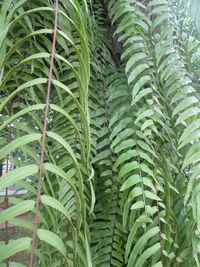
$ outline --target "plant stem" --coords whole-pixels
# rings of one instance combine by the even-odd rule
[[[30,259],[29,263],[29,267],[33,266],[34,259],[34,255],[36,244],[36,240],[37,232],[39,225],[39,218],[38,220],[39,214],[40,198],[42,190],[42,180],[44,172],[44,162],[45,148],[47,132],[48,124],[49,106],[51,89],[52,85],[53,67],[55,56],[56,39],[57,35],[58,25],[58,0],[55,0],[55,14],[54,25],[53,38],[51,55],[50,66],[48,82],[48,86],[46,100],[45,112],[43,128],[42,135],[42,140],[40,158],[39,168],[38,175],[38,189],[36,198],[35,213],[34,222],[34,226],[32,238],[32,245]]]

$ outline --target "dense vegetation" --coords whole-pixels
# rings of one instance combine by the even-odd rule
[[[0,266],[23,267],[22,263],[11,262],[10,258],[22,251],[29,251],[29,266],[72,267],[191,267],[200,266],[200,164],[200,116],[199,97],[200,59],[199,16],[200,6],[198,1],[148,0],[109,0],[105,1],[63,0],[3,0],[0,4],[0,156],[1,162],[11,155],[15,168],[0,178],[0,190],[5,189],[14,184],[28,190],[28,194],[22,197],[3,198],[6,208],[0,213],[0,224],[4,224],[6,234],[10,224],[25,230],[26,236],[13,240],[7,233],[4,241],[0,243]],[[26,221],[18,219],[20,214],[31,214]]]

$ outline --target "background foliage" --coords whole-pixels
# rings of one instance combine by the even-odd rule
[[[200,157],[199,57],[200,51],[198,1],[148,0],[67,1],[21,0],[5,0],[0,2],[0,121],[0,159],[5,160],[11,154],[15,169],[0,178],[0,189],[5,189],[14,184],[27,189],[29,193],[23,197],[4,198],[5,208],[0,215],[0,224],[5,224],[6,239],[0,243],[0,258],[1,266],[21,267],[26,265],[10,261],[18,252],[27,251],[30,257],[29,267],[37,266],[120,267],[135,267],[200,266],[199,250],[200,224],[200,169],[199,165]],[[8,224],[25,229],[28,236],[13,240],[8,234]],[[20,220],[18,216],[26,212],[30,215],[26,221]]]

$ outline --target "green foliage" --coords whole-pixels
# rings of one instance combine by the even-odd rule
[[[140,1],[136,0],[84,1],[55,1],[58,5],[53,6],[53,1],[9,1],[5,0],[0,3],[0,114],[0,160],[2,161],[10,156],[15,168],[0,178],[0,190],[15,184],[28,190],[28,194],[22,197],[9,199],[11,206],[6,205],[5,210],[1,212],[0,224],[5,224],[5,233],[9,224],[14,224],[31,233],[14,241],[7,238],[0,245],[0,261],[3,266],[25,266],[20,263],[9,262],[9,258],[20,252],[26,251],[33,256],[33,264],[30,256],[29,266],[114,267],[169,267],[177,267],[200,266],[199,246],[200,222],[200,192],[199,181],[200,169],[198,165],[200,160],[199,77],[199,36],[191,21],[182,17],[187,7],[191,12],[194,4],[191,0],[186,8],[184,1],[177,2],[161,0]],[[18,216],[27,212],[30,216],[27,222],[19,220]],[[57,43],[54,48],[54,37]]]
[[[186,10],[187,14],[189,14],[189,15],[192,19],[198,31],[200,30],[200,19],[198,13],[199,15],[200,9],[200,4],[198,0],[189,0],[191,1],[180,0],[179,3],[180,1],[179,5]]]

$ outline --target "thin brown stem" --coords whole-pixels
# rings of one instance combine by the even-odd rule
[[[6,220],[5,225],[5,244],[8,244],[9,242],[8,226],[8,222]],[[6,210],[7,209],[9,204],[8,201],[8,187],[6,187],[5,197],[4,202]],[[6,172],[7,174],[10,170],[9,165],[9,159],[10,155],[8,155],[6,159]],[[12,142],[11,141],[11,124],[9,124],[8,127],[9,127],[8,130],[8,143]]]
[[[42,140],[40,158],[38,177],[38,189],[36,199],[35,209],[34,226],[32,238],[32,245],[30,258],[29,263],[29,267],[33,266],[34,259],[34,255],[36,244],[36,240],[37,232],[39,225],[39,214],[40,198],[42,190],[42,180],[44,172],[44,162],[45,148],[47,132],[48,124],[49,106],[51,89],[52,85],[53,70],[53,66],[55,57],[55,53],[56,41],[58,26],[58,0],[55,0],[55,14],[54,25],[53,38],[51,55],[50,66],[48,82],[48,86],[47,93],[45,111],[44,121],[42,135]]]
[[[6,221],[5,224],[5,244],[7,245],[9,242],[9,236],[8,225],[8,221]],[[7,209],[9,205],[8,198],[8,187],[6,187],[6,189],[4,201],[5,209]],[[10,123],[8,126],[8,143],[10,143],[12,138],[11,136],[12,134],[12,127]],[[10,170],[9,165],[9,159],[10,155],[7,155],[6,162],[6,172],[7,174]],[[9,259],[6,263],[6,266],[9,266]]]

